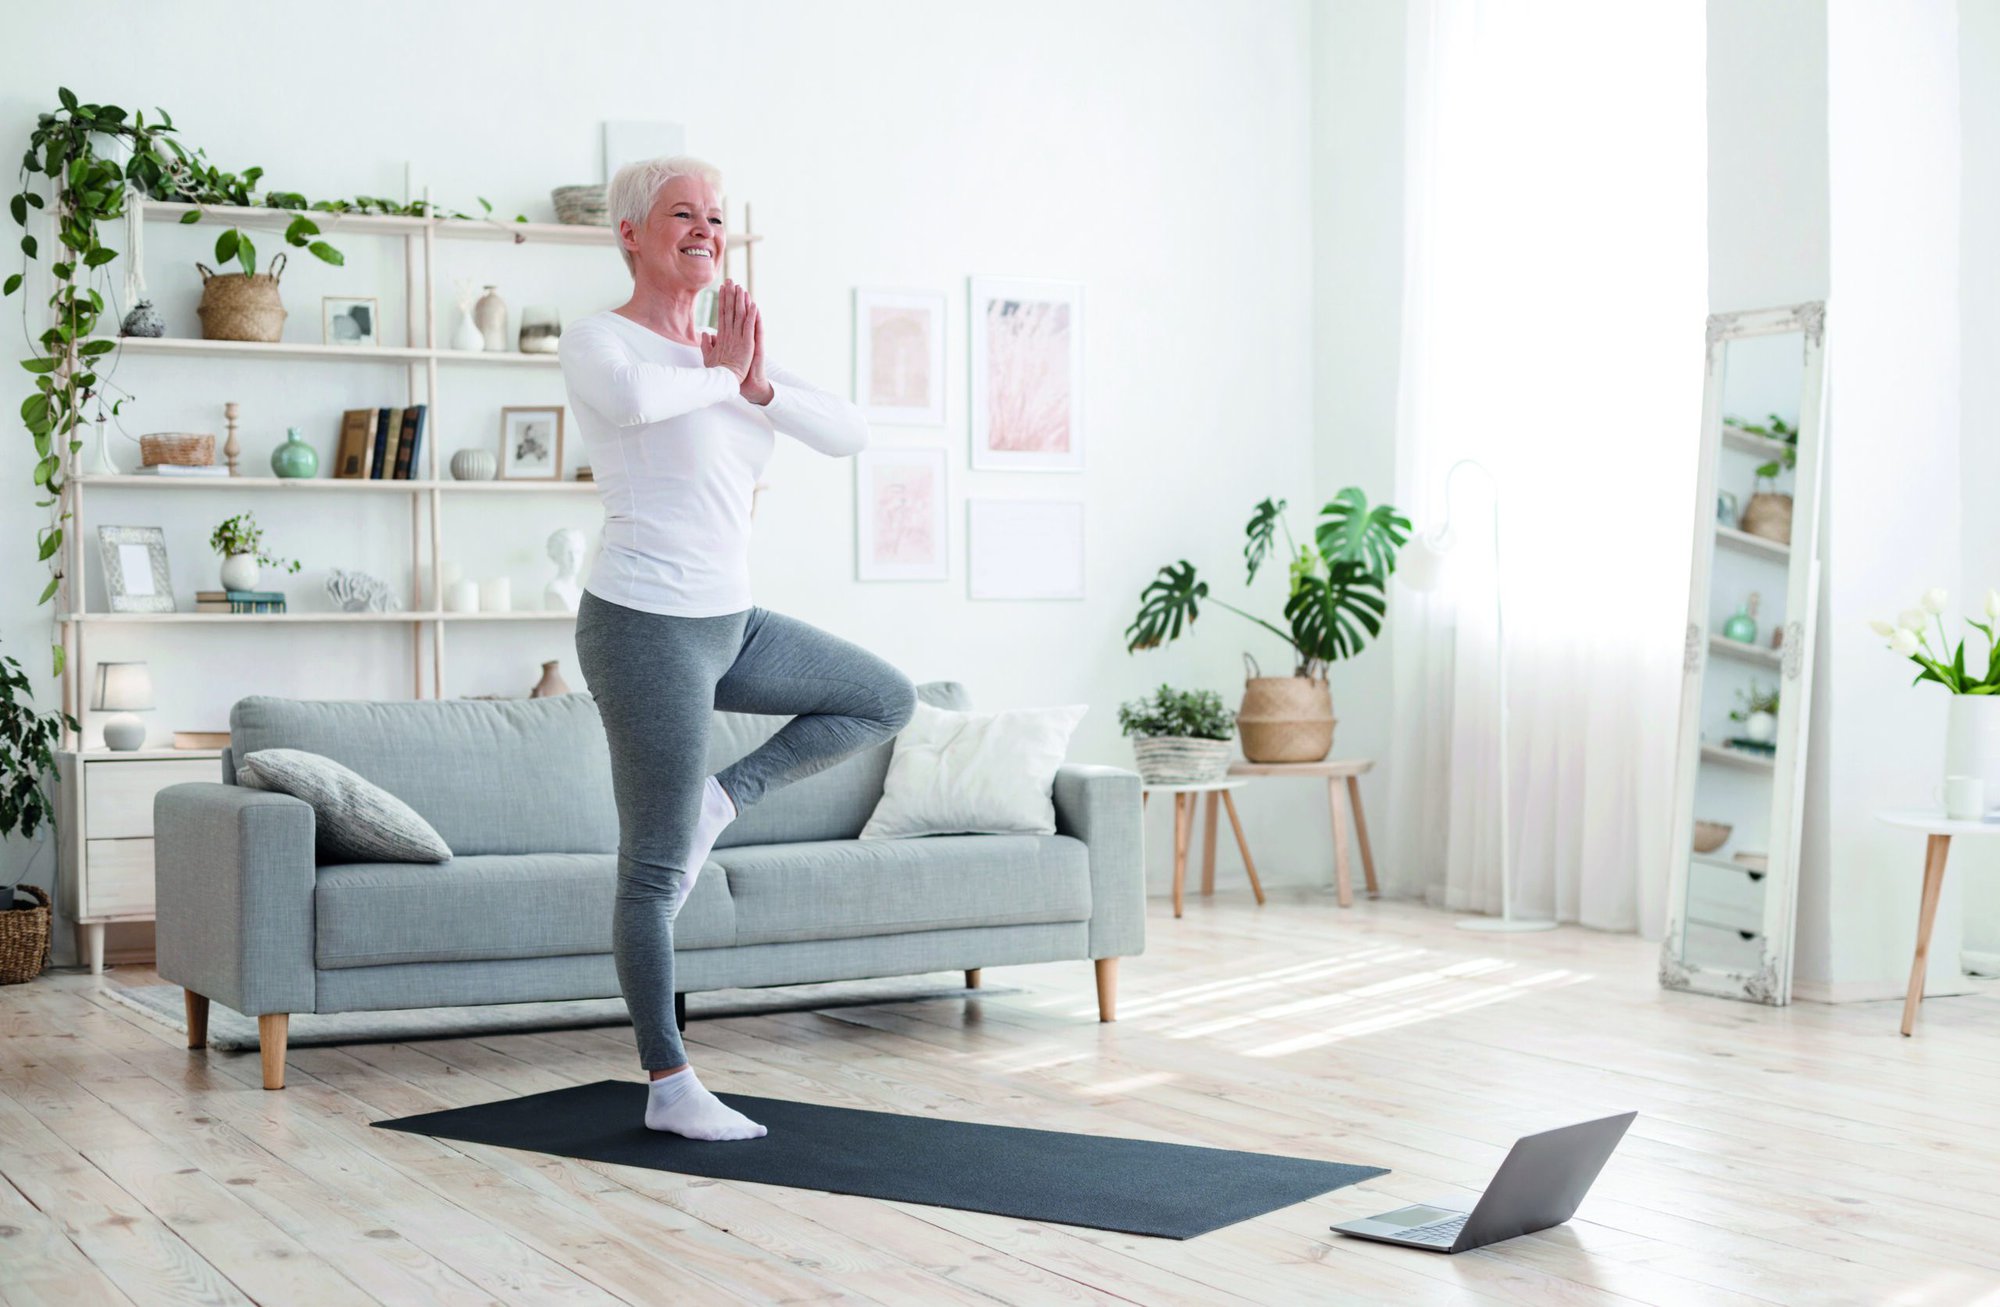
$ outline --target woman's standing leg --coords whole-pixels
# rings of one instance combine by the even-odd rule
[[[755,606],[749,612],[737,658],[715,685],[716,709],[794,717],[760,747],[716,774],[739,811],[758,801],[768,791],[808,776],[897,733],[913,714],[916,695],[910,679],[892,665],[866,649],[801,621]]]

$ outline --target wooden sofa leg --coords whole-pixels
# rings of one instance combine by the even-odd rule
[[[258,1019],[264,1088],[268,1090],[282,1090],[284,1085],[289,1013],[261,1014]]]
[[[1117,970],[1118,958],[1100,958],[1094,961],[1100,1021],[1109,1023],[1115,1020]]]
[[[210,999],[187,989],[184,993],[187,1025],[187,1047],[193,1049],[205,1047],[207,1042],[207,1028]]]
[[[981,987],[981,969],[966,969],[964,973],[965,985],[966,989],[977,989]]]

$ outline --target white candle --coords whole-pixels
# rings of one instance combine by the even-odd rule
[[[473,612],[478,611],[480,599],[479,583],[469,580],[461,580],[452,583],[447,592],[445,609],[452,612]]]
[[[456,561],[445,561],[440,564],[439,568],[440,584],[447,588],[453,586],[463,578],[463,567]]]
[[[479,609],[484,612],[511,612],[511,585],[509,577],[498,577],[485,580],[479,582]]]

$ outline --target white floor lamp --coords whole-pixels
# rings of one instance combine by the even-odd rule
[[[1499,771],[1499,835],[1501,870],[1502,915],[1470,917],[1456,923],[1463,930],[1512,933],[1554,929],[1556,921],[1516,919],[1512,914],[1512,860],[1509,807],[1509,718],[1500,562],[1500,498],[1497,480],[1487,467],[1473,459],[1460,459],[1447,472],[1444,489],[1445,513],[1443,525],[1435,531],[1421,533],[1412,539],[1399,561],[1398,573],[1409,588],[1422,592],[1434,591],[1442,580],[1447,556],[1456,542],[1452,533],[1451,488],[1461,469],[1473,468],[1485,477],[1493,494],[1493,540]]]

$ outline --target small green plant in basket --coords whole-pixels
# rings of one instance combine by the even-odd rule
[[[1164,682],[1154,694],[1122,704],[1117,715],[1123,734],[1133,739],[1139,772],[1148,784],[1193,784],[1219,779],[1226,771],[1232,756],[1230,741],[1235,737],[1235,721],[1217,692],[1205,690],[1176,690]]]

